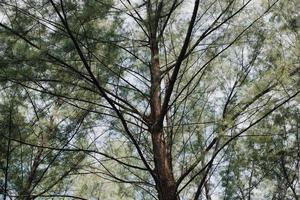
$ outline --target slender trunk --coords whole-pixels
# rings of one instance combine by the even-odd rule
[[[161,113],[161,74],[159,60],[159,53],[158,44],[154,35],[150,40],[151,48],[151,64],[150,68],[151,72],[151,116],[152,126],[150,130],[152,137],[152,141],[154,158],[155,166],[156,182],[156,186],[160,200],[173,200],[178,199],[176,196],[176,186],[174,178],[172,171],[171,165],[167,151],[167,148],[164,137],[164,133],[162,125],[157,123],[160,117]]]
[[[204,185],[205,191],[205,195],[207,200],[212,200],[210,193],[209,186],[208,182],[205,182]]]
[[[20,191],[20,195],[19,199],[22,200],[31,200],[35,198],[31,197],[31,193],[30,190],[33,182],[36,176],[36,173],[39,165],[40,165],[42,153],[43,151],[41,150],[40,149],[34,159],[33,163],[31,167],[31,170],[29,171],[25,186],[23,188],[21,192]]]

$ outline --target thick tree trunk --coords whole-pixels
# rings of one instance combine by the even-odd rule
[[[159,60],[159,54],[158,45],[155,37],[153,37],[151,41],[151,64],[150,68],[151,72],[151,116],[152,126],[150,130],[152,137],[153,152],[154,156],[156,180],[156,186],[160,200],[173,200],[178,199],[176,196],[176,186],[172,170],[171,163],[169,159],[171,155],[168,155],[165,141],[164,136],[163,125],[156,123],[159,121],[161,113],[161,74]]]
[[[173,200],[177,199],[176,196],[176,189],[175,182],[171,168],[166,149],[165,143],[163,138],[163,134],[162,132],[158,132],[156,133],[152,133],[152,137],[153,149],[155,165],[155,170],[157,177],[156,187],[159,195],[159,199],[162,200]]]

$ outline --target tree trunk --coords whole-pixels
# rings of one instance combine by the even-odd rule
[[[157,123],[161,116],[161,75],[159,59],[159,51],[157,42],[155,36],[153,36],[150,42],[151,46],[151,64],[150,68],[151,74],[151,117],[152,125],[150,131],[152,136],[153,154],[154,154],[156,187],[158,194],[160,200],[174,200],[179,198],[176,195],[176,185],[173,174],[170,159],[169,161],[170,156],[168,155],[165,140],[164,134],[163,125]]]
[[[156,187],[159,195],[159,199],[162,200],[174,200],[179,198],[176,198],[176,187],[175,182],[171,168],[166,149],[165,143],[163,137],[163,132],[158,132],[156,133],[152,133],[152,137],[153,149],[155,165],[155,171],[157,176]]]

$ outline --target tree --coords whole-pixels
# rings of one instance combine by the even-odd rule
[[[251,130],[237,141],[231,144],[226,156],[229,163],[222,171],[224,177],[222,181],[225,187],[224,199],[231,199],[236,198],[241,199],[259,199],[258,191],[262,194],[264,199],[299,199],[299,192],[297,188],[299,184],[299,175],[297,171],[299,159],[298,140],[299,136],[298,129],[299,110],[297,106],[299,99],[295,100],[282,107],[266,118],[256,127]],[[297,62],[291,54],[297,54],[299,47],[297,43],[299,36],[299,28],[293,25],[299,15],[297,15],[297,7],[292,0],[291,2],[280,2],[276,8],[272,12],[272,16],[269,20],[270,27],[267,25],[273,38],[269,41],[273,43],[272,47],[276,46],[276,50],[269,51],[265,59],[273,65],[280,65],[291,66]],[[293,81],[290,76],[289,78],[283,81]],[[288,40],[284,39],[283,35],[287,36]],[[290,51],[285,51],[288,45]],[[277,26],[272,25],[275,22]],[[263,192],[258,190],[265,190]],[[266,38],[272,38],[267,36]]]
[[[222,173],[225,195],[229,192],[233,199],[237,191],[235,182],[231,185],[226,182],[229,178],[240,181],[242,177],[232,177],[229,171],[240,173],[244,170],[240,164],[244,159],[234,150],[238,147],[253,150],[253,140],[245,141],[245,145],[237,143],[240,137],[258,128],[263,131],[267,119],[271,119],[280,108],[287,107],[289,102],[293,103],[299,93],[299,63],[297,55],[300,45],[293,45],[299,37],[297,26],[299,15],[296,10],[284,14],[294,34],[281,32],[284,36],[275,37],[278,27],[283,25],[277,21],[279,7],[287,3],[283,1],[244,1],[240,0],[212,1],[138,1],[122,0],[114,2],[106,1],[10,1],[6,0],[1,3],[4,18],[0,24],[2,45],[1,52],[5,68],[0,72],[5,86],[21,88],[21,94],[27,91],[33,98],[28,98],[31,111],[29,117],[37,120],[46,119],[36,105],[47,106],[50,102],[51,108],[58,111],[57,118],[64,121],[60,124],[74,131],[79,119],[85,120],[87,124],[80,134],[75,131],[74,136],[58,131],[69,141],[65,144],[39,143],[34,141],[20,140],[8,135],[7,140],[33,147],[38,151],[63,152],[71,156],[82,155],[76,159],[79,167],[69,171],[75,174],[91,174],[120,184],[118,189],[130,191],[126,194],[136,199],[154,199],[167,200],[188,199],[212,199],[213,187],[219,178],[222,162],[229,166],[227,172]],[[283,157],[282,173],[290,173],[286,168],[286,157]],[[25,194],[29,199],[42,196],[38,194]],[[257,170],[256,162],[248,169]],[[250,187],[257,185],[247,178]],[[47,191],[41,195],[54,196]],[[65,191],[65,198],[70,192],[70,188]],[[8,158],[11,152],[7,150],[6,154]],[[289,179],[287,174],[286,181],[293,184]],[[11,180],[6,175],[5,182]],[[250,161],[245,159],[246,167]],[[5,188],[4,197],[8,193]],[[48,117],[54,116],[55,112]]]
[[[69,98],[76,98],[84,96],[85,101],[89,102],[96,98],[84,89],[85,85],[80,85],[80,80],[74,81],[74,77],[69,76],[71,71],[66,68],[56,68],[60,66],[66,67],[63,58],[73,63],[77,62],[78,56],[74,56],[74,49],[68,40],[55,32],[51,32],[43,26],[47,17],[51,17],[51,13],[47,11],[50,5],[46,6],[44,2],[23,2],[4,1],[1,8],[14,29],[19,31],[15,35],[11,35],[12,28],[1,32],[1,51],[2,55],[1,86],[4,91],[1,95],[1,131],[2,135],[1,144],[1,190],[4,198],[31,199],[41,196],[45,197],[53,195],[60,196],[56,193],[65,193],[70,189],[71,175],[80,168],[82,162],[86,157],[82,151],[65,151],[65,148],[77,145],[83,148],[88,146],[86,134],[90,132],[93,126],[94,115],[85,110],[72,105],[59,97],[72,92],[76,89]],[[80,22],[90,29],[89,35],[95,34],[94,25],[88,19],[94,17],[101,17],[105,16],[106,11],[100,12],[91,16],[91,1],[77,8],[82,16],[82,20],[88,20],[84,22],[73,21],[72,26],[77,26]],[[54,42],[53,49],[42,49],[44,45]],[[105,45],[98,47],[90,46],[98,51],[107,50]],[[104,31],[101,35],[97,31],[98,36],[113,35],[108,31]],[[33,13],[41,15],[46,18],[34,18]],[[110,55],[114,54],[114,49],[110,47]],[[102,74],[101,78],[105,80],[108,75]],[[38,10],[44,5],[46,10]],[[26,41],[24,37],[30,37],[30,41]],[[54,25],[47,24],[48,28]],[[55,55],[49,52],[53,50]],[[87,104],[87,108],[92,107]],[[98,11],[106,9],[102,8]]]

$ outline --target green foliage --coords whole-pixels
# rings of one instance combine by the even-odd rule
[[[39,198],[65,199],[80,197],[90,199],[154,199],[162,193],[161,189],[165,187],[160,181],[168,178],[160,176],[159,164],[170,165],[170,172],[180,199],[191,199],[197,197],[197,190],[201,191],[198,199],[257,199],[261,192],[264,199],[282,199],[297,198],[299,181],[297,169],[299,165],[299,98],[294,96],[299,92],[299,32],[299,6],[296,1],[244,1],[240,0],[212,1],[200,1],[193,25],[191,21],[194,1],[147,1],[76,0],[22,1],[5,0],[0,2],[0,57],[0,135],[0,192],[18,199]],[[154,132],[161,134],[158,142],[161,148],[155,149]],[[171,90],[170,100],[166,98]],[[163,152],[161,157],[156,154]]]

